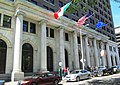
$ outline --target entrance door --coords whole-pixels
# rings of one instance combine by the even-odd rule
[[[4,74],[5,72],[6,61],[6,57],[7,47],[6,43],[2,40],[0,38],[0,74]]]
[[[69,63],[68,54],[67,50],[65,48],[65,66],[66,68],[69,67]]]
[[[47,47],[47,70],[49,71],[53,71],[53,53],[52,49],[48,46]]]
[[[22,46],[22,71],[27,73],[32,72],[33,72],[33,48],[30,44],[26,43]]]

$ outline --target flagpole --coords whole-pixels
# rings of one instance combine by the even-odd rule
[[[82,34],[82,29],[80,29],[80,37],[81,45],[80,43],[81,47],[81,53],[82,59],[80,60],[82,63],[82,69],[84,70],[85,69],[84,65],[85,66],[84,62],[83,51],[83,47]]]

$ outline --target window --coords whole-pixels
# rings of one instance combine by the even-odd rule
[[[1,13],[0,15],[0,26],[1,24]]]
[[[11,16],[4,15],[3,22],[3,27],[11,28]]]
[[[69,41],[68,33],[65,33],[65,41]]]
[[[30,33],[36,33],[36,25],[34,23],[30,23]]]
[[[62,7],[63,6],[63,2],[59,1],[59,7]]]
[[[50,37],[54,38],[54,29],[51,29],[50,27]]]
[[[50,3],[54,4],[54,0],[50,0]]]
[[[48,7],[44,5],[43,4],[43,8],[44,8],[48,10]]]
[[[23,30],[24,32],[28,32],[28,22],[27,21],[23,21]]]
[[[23,32],[28,32],[36,34],[36,24],[34,23],[23,20]]]
[[[109,46],[109,50],[112,51],[112,46]]]
[[[54,9],[50,8],[50,11],[55,12]]]
[[[30,2],[36,5],[37,5],[37,2],[33,0],[27,0]]]
[[[48,38],[48,27],[46,27],[46,35]]]
[[[54,29],[47,27],[46,28],[46,36],[49,37],[54,38]]]
[[[80,37],[77,37],[78,44],[80,44]]]

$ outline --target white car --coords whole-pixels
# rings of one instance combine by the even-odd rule
[[[69,81],[80,81],[82,79],[87,79],[91,77],[91,73],[89,71],[85,70],[75,70],[73,71],[68,75],[65,76],[64,80]]]

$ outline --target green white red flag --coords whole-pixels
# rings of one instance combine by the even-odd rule
[[[61,16],[63,16],[63,15],[66,10],[70,5],[72,2],[72,1],[68,3],[62,7],[56,12],[54,14],[54,18],[57,19]]]

